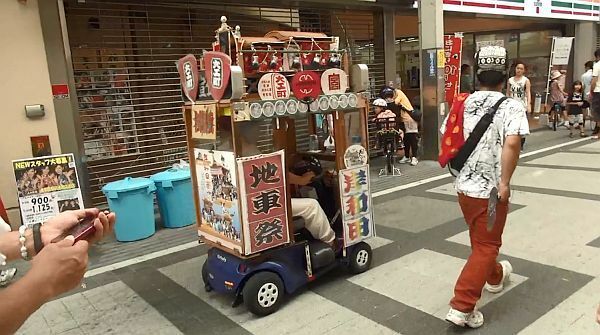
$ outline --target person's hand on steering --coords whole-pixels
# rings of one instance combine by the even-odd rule
[[[315,177],[315,173],[311,171],[305,173],[301,176],[299,176],[298,181],[298,185],[303,186],[305,186],[311,183],[312,182],[314,177]]]

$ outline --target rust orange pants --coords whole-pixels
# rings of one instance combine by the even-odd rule
[[[503,275],[501,265],[496,261],[502,242],[502,235],[508,211],[508,202],[498,202],[496,212],[496,220],[490,232],[487,228],[487,213],[488,199],[472,198],[459,193],[459,203],[469,230],[471,247],[472,251],[455,285],[454,296],[450,303],[451,307],[465,313],[473,311],[477,302],[481,296],[482,290],[486,282],[493,285],[499,284]]]

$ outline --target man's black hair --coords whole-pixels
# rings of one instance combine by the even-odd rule
[[[476,75],[481,85],[482,86],[488,88],[493,88],[497,87],[501,84],[503,84],[506,80],[506,75],[500,72],[496,71],[484,71]]]
[[[585,68],[588,69],[593,69],[594,63],[593,61],[587,61],[585,64]]]
[[[461,68],[461,72],[464,72],[471,67],[469,64],[462,64]]]
[[[596,59],[600,59],[600,48],[596,50],[594,54],[596,58]]]

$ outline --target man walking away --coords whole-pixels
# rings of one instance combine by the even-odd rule
[[[497,293],[502,291],[512,271],[512,265],[507,261],[496,262],[502,242],[502,235],[508,211],[508,203],[510,195],[510,181],[519,159],[521,141],[521,137],[530,134],[524,105],[512,99],[508,99],[499,105],[492,121],[458,175],[455,184],[464,218],[469,228],[472,251],[456,283],[446,320],[458,326],[476,328],[482,326],[484,322],[483,314],[475,308],[484,287],[488,292]],[[476,56],[477,63],[476,74],[482,88],[468,97],[464,106],[464,137],[468,138],[482,117],[487,113],[491,113],[495,105],[503,98],[502,89],[507,80],[507,57],[505,48],[494,46],[482,48]],[[488,223],[488,205],[497,201],[494,214],[490,213],[490,223]],[[446,118],[441,129],[444,134],[448,120]]]
[[[584,100],[589,101],[587,102],[591,101],[591,97],[590,92],[591,84],[593,77],[593,69],[594,63],[593,61],[589,61],[585,63],[585,72],[581,77],[581,81],[583,84]]]
[[[598,83],[598,79],[600,75],[600,49],[595,50],[595,59],[596,61],[593,67],[593,76],[592,81],[590,86],[591,104],[591,112],[592,119],[596,124],[595,128],[591,135],[597,138],[600,132],[600,83]]]

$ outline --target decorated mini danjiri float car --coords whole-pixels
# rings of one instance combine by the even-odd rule
[[[368,111],[368,68],[361,64],[351,65],[349,54],[339,47],[339,39],[318,33],[274,31],[263,37],[243,37],[239,27],[231,28],[223,16],[212,51],[205,51],[198,59],[191,54],[178,61],[184,95],[189,101],[183,106],[200,239],[210,247],[201,272],[206,290],[231,295],[234,306],[244,303],[249,311],[260,316],[271,314],[280,307],[284,297],[333,269],[344,266],[352,273],[360,273],[369,269],[372,259],[371,247],[363,241],[375,235],[369,180],[367,115]]]

